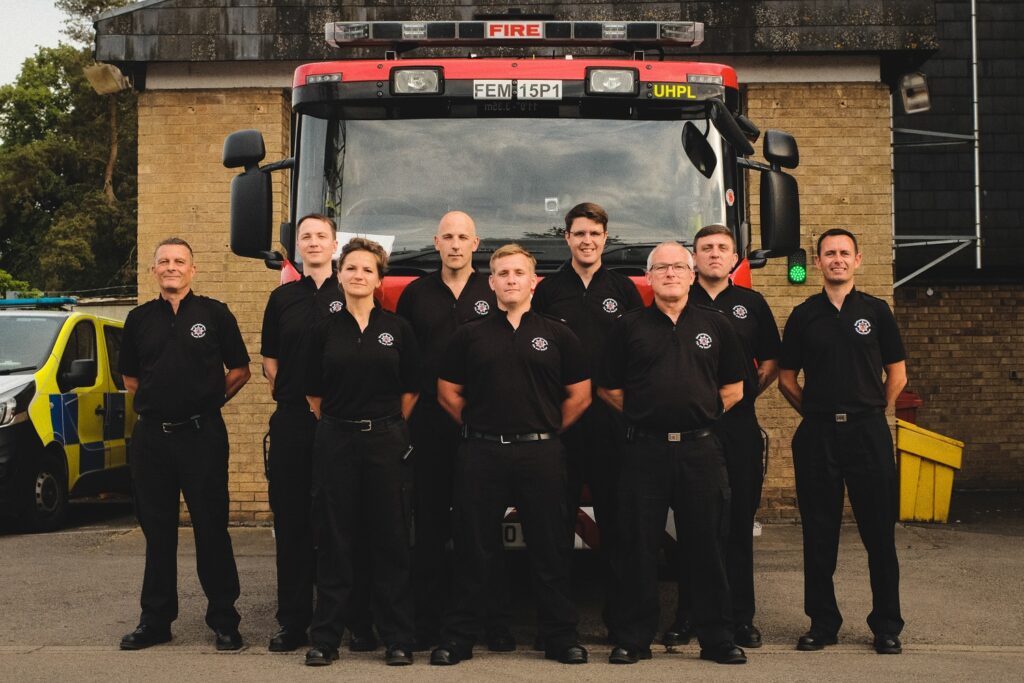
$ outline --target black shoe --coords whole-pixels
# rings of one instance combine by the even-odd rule
[[[838,642],[836,635],[830,635],[811,630],[799,637],[796,649],[800,651],[818,651],[829,645],[834,645]]]
[[[281,628],[271,639],[268,646],[269,652],[291,652],[304,645],[308,642],[307,634],[303,631],[292,630],[285,628]]]
[[[504,631],[491,633],[486,638],[488,650],[492,652],[510,652],[515,651],[517,647],[517,643],[513,635],[507,630]]]
[[[751,624],[739,624],[734,631],[734,641],[736,645],[747,648],[760,648],[763,644],[762,636],[759,630]]]
[[[719,664],[745,664],[747,661],[744,651],[731,642],[726,642],[709,649],[701,649],[700,655],[700,659],[705,660],[713,661]]]
[[[688,619],[675,621],[663,634],[661,643],[667,647],[671,647],[689,644],[694,634],[692,626]]]
[[[638,649],[619,646],[613,648],[609,656],[609,664],[634,664],[641,660],[648,660],[652,658],[652,654],[650,648]]]
[[[139,650],[170,641],[172,638],[171,632],[169,628],[160,628],[147,624],[140,624],[136,629],[122,638],[120,642],[120,650]]]
[[[385,663],[389,666],[400,666],[411,665],[413,662],[413,656],[412,651],[399,645],[391,645],[387,647],[385,655]]]
[[[902,654],[902,649],[901,641],[898,636],[891,634],[880,633],[875,635],[873,644],[877,654]]]
[[[214,633],[215,635],[214,641],[217,651],[235,651],[243,648],[243,639],[236,627],[231,629],[216,629]]]
[[[462,656],[452,644],[446,644],[436,648],[431,652],[430,661],[430,665],[446,666],[455,665],[464,660],[472,659],[472,653],[471,651]]]
[[[563,664],[583,664],[588,662],[588,653],[586,649],[577,643],[560,650],[545,652],[545,658],[551,660],[556,660]]]
[[[329,646],[315,645],[307,651],[304,662],[306,666],[327,666],[340,657],[337,649]]]
[[[376,650],[380,646],[377,637],[372,630],[357,633],[355,632],[352,633],[349,641],[349,650],[352,652],[371,652]]]

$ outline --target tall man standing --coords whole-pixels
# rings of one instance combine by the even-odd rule
[[[700,658],[726,664],[746,663],[745,654],[733,641],[729,589],[724,564],[725,525],[730,494],[723,450],[711,427],[717,418],[742,400],[745,365],[735,330],[720,312],[687,301],[694,278],[692,254],[677,242],[659,244],[649,255],[647,269],[655,300],[650,307],[629,312],[615,324],[607,342],[605,363],[599,376],[599,395],[628,420],[619,487],[619,558],[616,571],[623,584],[615,594],[616,643],[608,660],[614,664],[632,664],[651,657],[650,646],[657,631],[659,611],[657,559],[669,506],[674,510],[679,541],[687,550],[694,627],[701,645]]]
[[[208,600],[206,623],[214,631],[217,650],[239,650],[243,644],[238,628],[240,617],[233,604],[239,596],[239,581],[228,529],[228,434],[219,409],[250,379],[249,358],[235,318],[224,303],[192,293],[191,283],[196,270],[190,245],[180,238],[169,238],[157,245],[152,269],[161,295],[129,312],[124,328],[119,363],[126,389],[135,395],[133,404],[139,418],[132,435],[130,460],[134,484],[136,511],[147,543],[139,627],[121,639],[120,649],[137,650],[171,640],[170,626],[178,614],[176,570],[180,494],[184,494],[193,529],[199,578]]]
[[[818,238],[816,263],[824,279],[824,289],[795,308],[787,321],[783,337],[779,382],[782,393],[803,418],[792,443],[798,502],[802,523],[804,550],[805,612],[811,621],[810,630],[798,639],[797,650],[819,650],[836,642],[842,619],[835,597],[833,581],[846,486],[862,542],[867,550],[873,604],[867,622],[874,635],[874,647],[879,654],[899,654],[901,650],[899,635],[903,627],[899,596],[899,570],[894,534],[898,511],[898,485],[891,434],[885,415],[906,383],[905,353],[896,322],[886,302],[856,290],[853,276],[863,260],[853,233],[843,229],[829,229]],[[798,383],[798,372],[804,370],[804,387]]]
[[[586,663],[587,651],[579,645],[578,614],[569,594],[570,540],[566,531],[564,450],[557,434],[572,425],[591,402],[591,388],[578,339],[563,323],[530,311],[530,298],[536,283],[535,258],[519,245],[506,245],[492,253],[490,282],[500,310],[483,319],[458,328],[443,358],[438,381],[438,401],[458,424],[462,424],[465,440],[458,451],[454,489],[455,511],[456,595],[445,617],[441,645],[432,652],[431,664],[450,665],[471,657],[488,570],[501,550],[501,523],[508,504],[517,506],[531,563],[539,606],[540,636],[545,644],[545,657],[569,664]]]
[[[417,639],[421,647],[439,643],[441,615],[450,595],[449,574],[445,565],[446,546],[451,536],[451,518],[453,463],[460,442],[459,427],[437,402],[437,379],[442,355],[456,329],[463,323],[489,315],[495,309],[496,301],[487,279],[474,270],[472,257],[480,245],[474,222],[465,212],[451,211],[441,218],[433,243],[441,258],[441,268],[410,283],[403,292],[395,311],[411,323],[420,351],[420,396],[410,419],[411,439],[416,450],[413,459],[414,475],[415,547],[413,561],[413,577],[416,600]],[[515,649],[515,642],[503,620],[488,613],[487,639],[490,650],[505,651]],[[502,561],[499,555],[494,570],[492,605],[504,599]]]
[[[729,319],[739,336],[745,361],[744,398],[715,423],[714,431],[724,448],[731,492],[728,541],[726,547],[726,568],[731,592],[735,641],[738,646],[756,648],[762,645],[761,633],[752,623],[755,610],[752,524],[761,499],[764,441],[755,411],[755,400],[777,377],[780,342],[778,329],[773,314],[763,296],[750,289],[734,285],[728,277],[739,260],[732,231],[724,225],[709,225],[698,231],[694,238],[694,257],[698,276],[689,293],[689,301],[719,310]],[[663,642],[668,646],[689,642],[689,574],[685,571],[686,563],[680,563],[684,569],[680,580],[679,601],[675,623],[664,634]],[[687,554],[691,549],[679,546],[680,553]]]

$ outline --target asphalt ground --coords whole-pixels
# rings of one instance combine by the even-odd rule
[[[274,630],[274,548],[270,528],[231,528],[242,586],[241,630],[248,646],[237,653],[217,653],[202,616],[206,604],[195,574],[191,529],[181,529],[179,552],[180,613],[171,643],[139,652],[122,652],[116,647],[121,636],[136,626],[145,542],[125,501],[113,500],[75,503],[67,530],[43,535],[22,535],[0,528],[0,681],[48,681],[317,680],[562,680],[566,681],[673,680],[691,677],[709,681],[1024,680],[1024,494],[972,494],[956,492],[950,525],[900,524],[897,531],[904,615],[903,656],[876,656],[864,619],[870,608],[866,558],[853,525],[844,526],[836,582],[840,605],[846,618],[838,645],[816,653],[796,652],[792,646],[808,624],[803,612],[800,527],[789,524],[766,525],[755,543],[759,605],[755,621],[765,635],[765,647],[748,651],[747,666],[722,666],[700,661],[696,642],[671,652],[655,645],[654,659],[628,667],[609,666],[600,611],[603,604],[600,565],[590,553],[576,553],[573,590],[582,615],[581,632],[592,658],[589,665],[569,667],[550,662],[532,650],[534,613],[524,555],[509,555],[513,612],[512,629],[520,644],[517,653],[493,654],[479,648],[473,660],[452,668],[430,667],[423,652],[411,668],[387,668],[381,661],[381,652],[364,654],[342,653],[342,660],[323,670],[302,666],[302,650],[292,654],[270,654],[265,646]],[[676,593],[672,582],[662,582],[663,622],[669,622]]]

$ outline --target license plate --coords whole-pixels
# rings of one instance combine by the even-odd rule
[[[473,81],[473,98],[477,100],[513,100],[513,94],[517,100],[562,100],[562,82],[558,80],[519,80],[515,82],[505,79],[481,79]]]
[[[517,522],[504,522],[502,526],[502,536],[505,548],[525,548],[526,544],[523,535],[521,524]]]

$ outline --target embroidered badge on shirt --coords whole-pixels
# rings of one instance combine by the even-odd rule
[[[732,312],[734,316],[738,319],[746,319],[748,315],[747,309],[742,305],[737,305],[732,308]]]
[[[488,314],[490,310],[490,306],[488,302],[483,300],[479,300],[473,305],[473,309],[476,314],[480,316],[484,316]]]
[[[343,302],[339,300],[335,300],[330,303],[328,307],[330,313],[337,313],[341,311],[344,306]]]
[[[190,327],[190,332],[192,337],[198,339],[203,338],[206,334],[206,328],[204,324],[198,323]]]
[[[381,345],[389,347],[394,345],[395,340],[392,334],[386,332],[382,332],[378,337],[378,341]]]
[[[606,298],[602,303],[602,307],[604,311],[611,314],[617,312],[619,309],[619,303],[613,298]]]
[[[866,319],[861,318],[857,320],[854,324],[854,329],[858,334],[862,335],[866,335],[870,334],[871,330],[871,323]]]
[[[701,333],[696,336],[695,340],[698,347],[705,350],[711,348],[712,344],[712,338],[709,334],[705,333]]]
[[[549,341],[542,337],[535,337],[531,342],[532,347],[536,350],[541,351],[546,351],[549,347]]]

